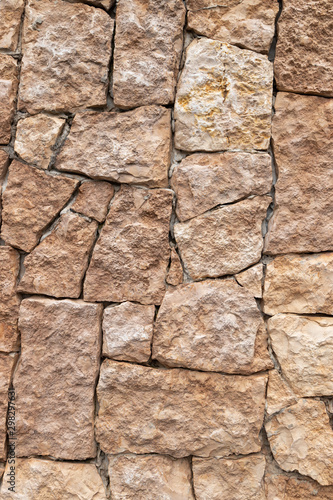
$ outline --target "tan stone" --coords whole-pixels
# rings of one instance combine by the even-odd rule
[[[331,0],[323,0],[319,3],[315,0],[286,0],[283,5],[282,13],[278,23],[278,37],[275,62],[275,75],[278,89],[300,93],[320,94],[333,97],[332,81],[333,77],[333,57],[331,49],[333,41],[332,25],[333,7]]]
[[[297,399],[295,395],[277,370],[271,370],[269,374],[267,389],[267,404],[266,411],[269,416],[283,409],[296,403]]]
[[[136,453],[164,453],[178,458],[190,455],[209,456],[226,456],[232,454],[246,454],[260,450],[259,432],[262,425],[265,397],[266,375],[246,376],[224,376],[219,374],[177,369],[164,370],[106,360],[102,364],[97,392],[99,404],[99,412],[96,423],[96,438],[104,452],[113,454],[128,451]]]
[[[11,138],[11,126],[15,110],[15,102],[17,91],[18,81],[17,77],[18,73],[17,63],[15,59],[8,55],[0,54],[0,73],[1,77],[0,82],[0,144],[8,144]]]
[[[76,2],[80,2],[87,3],[94,6],[103,8],[108,11],[109,11],[114,4],[115,2],[115,0],[69,0],[67,1]]]
[[[110,209],[99,239],[95,247],[84,285],[84,299],[90,301],[108,301],[112,302],[135,301],[144,304],[160,304],[165,293],[165,278],[169,261],[170,253],[168,234],[172,205],[172,191],[161,189],[152,190],[122,186],[120,190],[115,197]]]
[[[331,201],[333,182],[332,158],[333,154],[333,100],[320,97],[278,93],[275,105],[276,113],[273,120],[273,136],[275,157],[278,171],[278,178],[275,188],[275,207],[273,215],[269,222],[268,231],[265,241],[265,253],[273,254],[297,252],[319,252],[333,249],[333,228],[332,224],[333,214],[333,207]]]
[[[24,9],[24,0],[2,0],[0,4],[0,49],[5,49],[15,51],[17,47],[22,14]]]
[[[47,169],[52,155],[54,146],[65,124],[65,120],[49,115],[39,114],[39,115],[27,117],[18,121],[14,148],[16,152],[21,158],[27,162],[38,166],[44,169]]]
[[[23,55],[19,96],[19,109],[34,113],[44,110],[56,112],[63,111],[71,111],[92,106],[101,106],[106,105],[106,96],[108,84],[108,69],[111,52],[111,43],[114,21],[103,10],[79,3],[70,3],[60,0],[28,0],[25,11],[22,46]]]
[[[261,325],[258,330],[255,341],[254,356],[250,364],[239,369],[239,373],[242,374],[254,373],[274,369],[274,364],[269,354],[268,347],[268,337],[265,325]]]
[[[271,197],[265,196],[241,201],[236,204],[219,208],[213,211],[199,216],[186,222],[175,224],[174,229],[175,236],[182,260],[191,277],[197,279],[208,277],[216,277],[224,275],[237,273],[260,260],[263,245],[263,241],[261,229],[262,223],[266,216],[267,209],[271,201]]]
[[[107,182],[92,181],[88,181],[82,183],[79,189],[77,198],[71,208],[71,209],[88,217],[96,219],[100,223],[104,221],[106,217],[110,201],[114,193],[114,187]]]
[[[1,353],[0,356],[0,460],[6,460],[6,449],[7,427],[7,422],[8,400],[9,400],[8,391],[10,384],[13,370],[16,360],[16,356],[12,355],[6,355]],[[9,408],[8,419],[9,424],[8,428],[9,432],[15,425],[15,414],[13,413],[11,408]]]
[[[153,325],[155,313],[155,307],[142,305],[129,302],[125,302],[119,305],[107,307],[104,311],[103,320],[103,356],[109,357],[118,360],[124,360],[141,363],[149,361],[151,351],[151,345],[153,333]]]
[[[170,266],[166,280],[167,283],[176,286],[182,283],[183,281],[183,270],[181,262],[179,257],[174,247],[171,251],[171,257]]]
[[[0,186],[2,185],[4,178],[5,178],[9,163],[9,157],[7,153],[3,150],[0,149]]]
[[[132,108],[149,104],[158,104],[167,105],[173,102],[183,44],[183,29],[185,21],[185,7],[182,0],[120,0],[117,5],[116,16],[116,25],[113,79],[113,93],[115,105],[121,108]]]
[[[236,275],[235,277],[238,283],[251,293],[255,298],[262,298],[263,269],[263,264],[260,263]]]
[[[270,139],[273,78],[273,68],[266,56],[232,46],[218,41],[202,38],[193,40],[187,49],[185,65],[178,84],[175,105],[175,144],[178,149],[189,151],[215,151],[235,149],[246,150],[264,150],[268,148]]]
[[[114,500],[154,500],[158,499],[169,500],[194,500],[191,482],[191,469],[188,459],[183,459],[175,460],[167,456],[151,455],[141,455],[124,454],[126,455],[109,456],[109,470],[111,495]]]
[[[2,237],[8,244],[21,249],[27,252],[31,251],[38,242],[43,232],[69,200],[77,185],[78,181],[61,176],[48,174],[37,169],[23,164],[17,161],[13,161],[9,168],[8,182],[2,197],[3,201],[3,212]]]
[[[15,250],[7,246],[0,246],[0,327],[0,351],[8,352],[18,350],[19,345],[18,336],[18,330],[17,326],[18,320],[18,315],[20,300],[16,290],[16,285],[19,273],[20,259],[19,253]]]
[[[254,154],[239,152],[224,152],[226,153],[200,154],[189,155],[175,168],[171,180],[171,185],[176,194],[177,200],[176,212],[180,222],[194,217],[218,205],[236,201],[251,195],[262,195],[270,192],[272,181],[271,157],[267,154]]]
[[[95,386],[99,370],[101,339],[101,326],[102,305],[84,303],[80,301],[64,300],[60,301],[42,298],[30,299],[21,302],[19,326],[21,332],[22,352],[18,367],[14,375],[14,385],[16,392],[16,429],[17,433],[16,452],[17,457],[36,455],[72,460],[82,460],[96,456],[96,446],[94,438],[94,419],[95,407],[94,398]]]
[[[96,179],[102,179],[131,184],[141,184],[153,187],[166,187],[168,183],[168,171],[170,163],[171,147],[171,115],[170,110],[156,106],[150,106],[137,109],[124,113],[101,113],[89,112],[76,115],[69,135],[57,159],[56,167],[60,170],[81,173]]]

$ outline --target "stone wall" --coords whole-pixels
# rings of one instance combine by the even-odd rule
[[[333,3],[329,0],[257,0],[134,0],[73,2],[61,0],[0,0],[0,181],[2,185],[0,267],[0,470],[2,475],[1,500],[293,500],[333,500],[333,203]]]

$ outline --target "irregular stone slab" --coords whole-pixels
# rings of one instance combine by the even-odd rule
[[[19,350],[18,331],[17,322],[18,324],[18,315],[20,300],[16,287],[19,273],[20,263],[20,256],[17,251],[7,246],[0,246],[0,327],[0,351],[9,352]]]
[[[275,207],[273,215],[269,222],[265,243],[265,251],[269,254],[273,254],[297,252],[319,252],[333,249],[332,239],[333,235],[332,219],[333,215],[333,207],[331,201],[333,182],[332,158],[333,154],[333,100],[318,97],[279,93],[275,105],[276,112],[273,122],[273,135],[275,156],[278,172],[278,178],[275,188]]]
[[[15,59],[8,55],[0,54],[0,73],[1,77],[0,84],[0,144],[8,144],[11,138],[11,126],[15,110],[15,101],[17,92],[18,80],[18,72],[17,63]]]
[[[256,298],[262,298],[263,269],[263,265],[264,264],[260,263],[240,273],[235,276],[237,282],[252,294]]]
[[[254,350],[254,356],[250,364],[246,366],[238,368],[238,373],[242,374],[246,374],[259,372],[274,369],[274,364],[269,354],[268,347],[268,337],[265,325],[263,323],[259,328],[256,336]]]
[[[109,180],[129,184],[141,184],[153,187],[166,187],[168,183],[168,170],[170,165],[171,145],[171,110],[156,106],[150,106],[137,109],[124,113],[101,113],[89,112],[76,115],[69,135],[57,159],[56,166],[58,170],[82,173],[92,178]]]
[[[271,201],[271,197],[265,196],[241,201],[236,204],[219,208],[213,211],[199,216],[186,222],[175,224],[174,233],[183,262],[190,275],[194,279],[199,279],[237,273],[260,260],[263,244],[263,239],[261,229],[262,223],[266,216],[267,209]]]
[[[103,320],[103,356],[119,360],[124,360],[141,363],[149,360],[151,352],[151,344],[153,333],[153,325],[155,313],[155,306],[146,306],[129,302],[125,302],[119,305],[107,307],[104,311]]]
[[[25,251],[30,252],[38,242],[43,232],[69,200],[79,181],[61,176],[48,174],[37,169],[26,165],[14,160],[9,168],[8,182],[2,197],[3,201],[3,211],[2,238],[9,244]]]
[[[215,151],[235,149],[246,150],[266,150],[269,145],[271,130],[271,118],[273,79],[272,65],[265,56],[210,39],[203,38],[193,40],[187,49],[185,65],[178,83],[174,114],[175,118],[175,142],[176,148],[187,151]]]
[[[88,181],[82,183],[79,189],[77,198],[71,208],[71,209],[88,217],[96,219],[99,222],[103,222],[106,217],[110,201],[114,193],[114,188],[110,183],[101,181],[102,182],[94,181]]]
[[[176,166],[171,179],[171,185],[176,194],[177,200],[176,213],[181,222],[201,214],[217,205],[234,202],[251,195],[262,195],[267,193],[271,190],[272,178],[271,157],[267,154],[254,154],[238,152],[225,152],[227,153],[197,154],[188,156],[182,160],[180,164]]]
[[[174,286],[181,284],[183,281],[183,269],[178,255],[175,249],[171,249],[171,259],[169,271],[166,280],[167,283],[170,284]]]
[[[68,212],[62,215],[54,229],[24,260],[25,271],[18,287],[18,291],[28,294],[37,294],[53,296],[59,298],[64,297],[77,298],[81,295],[82,283],[88,264],[88,260],[96,237],[97,221],[87,221],[79,215]]]
[[[0,149],[0,185],[2,185],[4,179],[8,168],[9,162],[9,157],[7,153],[3,150]]]
[[[319,3],[314,0],[287,0],[283,5],[282,13],[278,23],[278,38],[274,65],[277,89],[299,93],[319,94],[333,97],[332,81],[333,77],[333,57],[331,49],[333,41],[333,37],[331,24],[333,13],[333,6],[330,0],[324,0]]]
[[[97,391],[99,404],[99,412],[96,423],[96,438],[104,452],[113,454],[128,451],[135,453],[164,453],[178,458],[190,455],[209,456],[226,456],[232,454],[246,454],[259,451],[261,446],[258,438],[263,419],[266,379],[265,375],[246,376],[224,376],[219,374],[177,369],[165,370],[105,360],[102,365]]]
[[[296,403],[297,399],[295,395],[290,388],[286,382],[282,377],[277,370],[271,370],[269,374],[267,389],[267,404],[266,411],[269,416],[283,409]]]
[[[114,5],[115,1],[116,0],[68,0],[71,1],[75,2],[77,1],[81,1],[84,3],[89,3],[90,5],[94,5],[94,6],[103,8],[108,11]]]
[[[163,298],[165,290],[165,280],[170,254],[168,234],[172,205],[172,191],[161,189],[152,190],[122,186],[120,190],[115,197],[98,241],[95,247],[87,273],[84,286],[84,299],[90,301],[108,301],[112,302],[135,301],[144,304],[160,304]]]
[[[24,0],[2,0],[0,7],[0,49],[6,49],[11,51],[15,51],[17,47],[18,42],[21,19],[24,7]]]
[[[79,3],[70,3],[59,0],[28,0],[25,11],[22,46],[23,53],[18,108],[33,114],[40,111],[50,111],[55,112],[70,111],[93,106],[106,106],[106,96],[108,84],[108,69],[111,52],[111,43],[114,21],[103,10]]]
[[[96,446],[94,438],[94,417],[95,407],[94,398],[95,386],[99,370],[101,342],[101,327],[102,305],[84,303],[80,301],[64,300],[60,301],[42,298],[30,299],[21,302],[19,327],[21,332],[22,352],[18,367],[14,375],[14,385],[16,392],[16,424],[17,430],[16,453],[18,457],[33,455],[46,456],[69,460],[84,460],[96,456]]]
[[[161,497],[164,500],[194,500],[191,481],[191,469],[188,459],[183,459],[175,460],[167,456],[151,455],[141,455],[124,454],[126,455],[109,456],[109,470],[111,495],[114,500],[139,500],[137,499],[154,500]]]
[[[132,108],[149,104],[158,104],[167,105],[173,102],[183,44],[183,29],[185,21],[185,7],[182,0],[120,0],[117,5],[116,16],[116,25],[113,78],[113,93],[115,105],[121,108]]]
[[[7,457],[6,452],[7,424],[8,398],[8,390],[9,388],[13,370],[16,362],[16,356],[12,355],[6,355],[1,353],[0,356],[0,459],[5,461]],[[13,416],[11,412],[8,416],[11,420]]]
[[[236,0],[225,2],[228,5],[219,5],[219,1],[205,0],[190,0],[187,2],[188,12],[188,29],[192,30],[196,33],[210,38],[220,40],[244,48],[267,54],[272,42],[275,30],[275,19],[279,9],[279,5],[277,1],[267,0]]]

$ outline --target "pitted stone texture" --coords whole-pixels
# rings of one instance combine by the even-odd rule
[[[120,0],[117,5],[116,16],[116,25],[113,78],[113,93],[115,105],[121,108],[132,108],[149,104],[156,104],[167,105],[173,102],[183,44],[183,29],[185,21],[185,8],[182,0]]]
[[[79,215],[68,212],[61,216],[52,232],[42,240],[40,244],[25,258],[24,263],[25,271],[18,287],[18,291],[28,294],[37,294],[53,296],[59,298],[64,297],[77,298],[81,295],[82,281],[88,265],[88,260],[96,237],[97,225],[96,221],[89,222]]]
[[[188,459],[183,459],[175,460],[167,456],[151,455],[139,455],[126,454],[115,456],[109,456],[109,465],[110,487],[112,499],[117,500],[154,500],[158,499],[169,500],[194,500],[191,482],[191,469]]]
[[[271,45],[273,39],[275,28],[275,19],[279,9],[278,0],[234,0],[223,2],[208,0],[188,0],[187,5],[189,10],[188,15],[188,28],[198,34],[210,38],[215,39],[248,49],[267,54]]]
[[[170,256],[169,237],[169,225],[172,207],[172,191],[163,189],[152,190],[122,186],[120,190],[115,197],[98,241],[95,247],[84,285],[84,299],[90,301],[108,301],[112,302],[135,301],[144,304],[161,304],[165,291],[165,279]]]
[[[283,474],[280,470],[274,471],[268,470],[265,474],[265,490],[267,499],[276,500],[331,500],[333,497],[333,486],[320,486],[317,482],[310,479],[288,474]]]
[[[20,259],[19,253],[15,250],[7,246],[0,246],[0,327],[0,351],[7,352],[18,350],[19,346],[18,335],[18,315],[20,300],[16,287],[19,273]]]
[[[8,391],[14,366],[16,361],[16,357],[12,355],[6,355],[1,353],[0,356],[0,460],[6,461],[6,448],[7,426],[8,395]],[[10,424],[15,425],[15,417],[12,412],[8,415]]]
[[[3,209],[2,216],[3,220],[2,229],[2,238],[9,244],[25,251],[30,252],[37,244],[43,232],[69,200],[77,185],[78,181],[61,176],[51,175],[29,166],[23,164],[17,161],[13,161],[9,168],[8,182],[2,197],[3,201]]]
[[[176,286],[182,283],[183,281],[183,269],[178,255],[175,249],[171,249],[171,259],[169,271],[166,279],[167,283]]]
[[[8,144],[11,138],[11,126],[15,110],[15,101],[17,92],[18,80],[18,72],[17,63],[15,59],[8,55],[0,54],[0,73],[1,77],[0,82],[0,144]]]
[[[0,4],[0,49],[7,49],[11,51],[15,51],[17,47],[19,35],[20,28],[21,18],[24,8],[24,0],[2,0]]]
[[[267,402],[267,406],[266,411],[269,416],[283,409],[296,403],[297,399],[295,395],[277,370],[273,370],[269,372],[267,388],[267,394],[266,398]]]
[[[166,454],[179,458],[190,455],[209,456],[227,456],[231,454],[245,454],[260,451],[259,431],[262,425],[265,399],[266,375],[246,376],[224,376],[219,374],[177,369],[164,370],[106,360],[102,364],[97,392],[99,404],[99,413],[96,424],[96,438],[104,452],[113,454],[127,451],[137,453],[159,453]]]
[[[275,188],[275,209],[272,217],[269,222],[265,245],[266,253],[273,254],[297,252],[319,252],[333,249],[333,229],[332,225],[333,209],[331,196],[333,187],[333,100],[321,97],[307,96],[292,94],[278,93],[275,105],[276,113],[273,120],[273,135],[275,158],[278,171],[278,178]]]
[[[89,112],[76,115],[69,135],[57,159],[57,165],[58,170],[82,173],[90,177],[131,184],[142,184],[151,187],[164,187],[168,185],[168,170],[170,165],[171,145],[171,111],[161,107],[155,106],[147,106],[124,113],[101,113]]]
[[[47,169],[53,153],[53,148],[65,124],[65,120],[49,115],[40,114],[25,118],[18,121],[14,148],[16,153],[24,160],[29,163],[34,164],[44,169]]]
[[[101,181],[88,181],[82,183],[78,191],[77,197],[74,203],[71,207],[71,209],[88,217],[95,219],[100,223],[104,221],[106,217],[110,201],[114,193],[114,188],[110,183]]]
[[[122,360],[141,363],[149,361],[151,352],[151,344],[153,333],[153,325],[155,313],[155,307],[142,305],[129,302],[125,302],[119,305],[107,307],[104,311],[103,320],[103,355],[117,360]]]
[[[79,301],[66,300],[60,301],[42,298],[28,299],[21,302],[19,326],[21,332],[22,352],[18,367],[14,375],[14,386],[16,393],[16,428],[17,434],[16,455],[20,457],[33,455],[46,456],[69,460],[83,460],[96,456],[96,444],[94,438],[94,415],[95,409],[94,398],[95,386],[99,370],[101,342],[101,326],[102,305],[90,304]]]
[[[270,139],[273,78],[273,68],[266,56],[262,55],[213,40],[202,38],[193,41],[187,49],[185,65],[178,84],[175,105],[175,144],[178,149],[189,151],[214,151],[235,149],[246,150],[264,150],[268,148]]]
[[[174,229],[175,236],[181,257],[192,279],[199,279],[209,277],[216,277],[224,275],[237,273],[260,260],[263,245],[262,230],[262,223],[266,216],[267,209],[272,200],[266,196],[241,201],[236,204],[219,208],[209,213],[204,214],[186,222],[175,224]]]
[[[247,290],[256,298],[261,298],[262,296],[263,269],[263,264],[260,263],[240,273],[235,276],[237,282],[243,287]]]
[[[283,4],[283,8],[278,24],[278,37],[275,61],[275,76],[278,89],[299,93],[321,94],[327,96],[333,96],[332,80],[333,76],[333,57],[331,48],[333,41],[332,23],[333,7],[331,0],[323,0],[319,3],[315,0],[286,0]]]
[[[60,0],[28,0],[25,12],[22,46],[23,55],[19,96],[19,109],[27,111],[32,114],[43,110],[56,112],[63,111],[71,111],[92,106],[105,106],[108,82],[108,67],[111,54],[111,42],[114,22],[103,10],[79,3],[70,3]]]

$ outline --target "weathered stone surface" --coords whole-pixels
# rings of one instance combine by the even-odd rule
[[[18,72],[17,63],[15,59],[8,55],[0,54],[0,73],[1,77],[0,84],[0,144],[8,144],[11,137],[11,125],[15,109],[15,104],[18,82],[17,76]]]
[[[176,286],[182,283],[183,281],[183,269],[178,255],[175,249],[171,249],[171,261],[169,271],[166,279],[167,283]]]
[[[119,305],[107,307],[104,311],[103,320],[103,355],[115,359],[141,363],[149,360],[151,352],[151,344],[153,333],[153,325],[155,313],[155,307],[128,302],[125,302]]]
[[[175,224],[174,229],[175,236],[182,259],[190,275],[194,279],[219,276],[236,273],[259,261],[263,246],[263,241],[261,229],[262,223],[266,216],[267,209],[271,201],[271,197],[265,196],[241,201],[237,204],[219,208],[209,213],[204,214],[186,222]]]
[[[245,374],[258,372],[272,369],[274,368],[274,364],[269,354],[268,349],[268,337],[265,325],[261,325],[258,330],[255,342],[254,355],[252,362],[249,365],[239,369],[239,374]]]
[[[108,82],[108,67],[111,54],[111,42],[113,30],[113,20],[103,10],[79,3],[70,3],[59,0],[29,0],[25,10],[25,15],[22,45],[23,55],[19,96],[19,109],[34,113],[44,110],[51,111],[71,111],[91,106],[101,106],[106,105],[106,97]]]
[[[264,150],[268,148],[270,137],[273,79],[273,73],[272,64],[268,61],[266,56],[249,51],[240,49],[218,41],[202,38],[193,41],[187,49],[185,65],[178,84],[175,105],[175,144],[178,149],[189,151],[215,151],[232,149],[251,150]]]
[[[18,315],[20,300],[16,290],[16,285],[19,273],[20,257],[18,251],[6,246],[0,246],[0,326],[0,351],[8,352],[18,350],[19,345],[18,338],[18,330],[17,326],[18,320]]]
[[[251,293],[256,298],[261,298],[262,296],[263,269],[263,264],[260,263],[236,275],[235,277],[238,283]]]
[[[197,154],[188,156],[175,168],[171,180],[171,184],[177,196],[176,212],[180,222],[194,217],[220,204],[230,203],[251,195],[262,195],[267,193],[271,190],[272,178],[271,157],[267,154],[254,154],[238,152],[225,152],[227,153]]]
[[[8,244],[21,249],[27,252],[31,251],[38,242],[43,232],[69,200],[79,181],[60,176],[47,174],[33,167],[30,167],[17,161],[13,161],[9,168],[8,182],[2,198],[3,200],[3,212],[2,237]]]
[[[185,21],[185,8],[182,0],[120,0],[117,5],[116,16],[116,25],[113,80],[113,93],[115,105],[121,108],[131,108],[149,104],[158,104],[167,105],[173,102],[183,43],[183,28]]]
[[[87,3],[94,6],[103,8],[106,10],[108,10],[114,5],[115,1],[116,0],[67,0],[70,1],[75,2],[79,1],[85,3]]]
[[[0,187],[2,184],[4,179],[8,168],[9,162],[9,157],[7,153],[3,150],[0,149]]]
[[[81,173],[97,179],[102,179],[131,184],[141,184],[153,187],[164,187],[168,185],[168,170],[170,165],[171,145],[171,115],[170,110],[155,106],[147,106],[124,113],[101,113],[89,112],[76,115],[70,133],[58,158],[56,166],[60,170]]]
[[[235,459],[220,459],[212,458],[208,459],[194,458],[192,463],[195,498],[198,500],[265,500],[264,488],[263,481],[265,469],[265,458],[261,455],[254,455]]]
[[[333,76],[333,57],[331,49],[333,41],[332,22],[333,6],[330,0],[323,0],[319,3],[315,0],[286,0],[283,5],[283,9],[278,24],[278,40],[276,49],[275,68],[275,75],[278,89],[300,93],[309,93],[333,96],[332,80]]]
[[[17,357],[10,355],[0,354],[0,460],[6,460],[6,448],[7,426],[8,395],[8,391],[15,362]],[[11,421],[12,421],[13,414],[9,414]]]
[[[99,222],[103,222],[106,217],[110,201],[114,193],[114,188],[110,183],[101,181],[88,181],[82,183],[79,189],[77,198],[71,208],[71,209],[88,217],[96,219]]]
[[[229,376],[178,369],[164,370],[106,360],[102,364],[98,387],[99,413],[96,424],[96,435],[103,451],[107,453],[117,453],[127,451],[138,453],[161,453],[180,458],[190,455],[209,456],[226,456],[232,454],[246,454],[260,450],[260,443],[258,437],[263,418],[266,376],[258,375],[245,377],[239,376]]]
[[[59,297],[66,297],[77,298],[81,295],[82,281],[88,265],[88,260],[96,237],[97,225],[96,221],[89,222],[79,215],[68,212],[61,216],[52,232],[42,240],[40,244],[25,258],[24,263],[25,271],[18,287],[18,291],[29,294],[38,294]]]
[[[21,19],[24,7],[24,0],[2,0],[0,4],[0,49],[7,49],[13,51],[15,51],[17,47],[20,27]]]
[[[273,39],[275,28],[275,20],[279,7],[278,0],[234,0],[226,2],[222,6],[218,1],[206,0],[188,0],[187,5],[189,10],[188,15],[188,28],[198,34],[203,35],[209,38],[216,39],[241,47],[263,53],[268,53],[271,44]]]
[[[62,131],[65,124],[65,120],[49,115],[39,114],[39,115],[27,117],[18,121],[14,148],[17,154],[25,161],[36,165],[44,169],[47,169],[53,152],[53,148],[57,139]]]
[[[98,241],[95,247],[87,273],[84,288],[84,299],[90,301],[109,301],[113,302],[136,301],[145,304],[160,304],[163,298],[165,290],[165,278],[170,255],[168,235],[172,204],[172,191],[161,189],[152,190],[122,186],[120,190],[115,197]]]
[[[333,485],[333,458],[332,454],[333,438],[333,432],[325,408],[325,404],[321,401],[317,401],[306,399],[301,399],[298,403],[273,416],[265,425],[272,452],[275,459],[281,468],[287,471],[297,471],[304,475],[309,476],[317,481],[322,485]]]
[[[56,458],[72,460],[82,460],[96,456],[96,447],[94,439],[94,391],[99,368],[101,341],[101,326],[102,305],[90,304],[79,301],[66,300],[60,301],[42,298],[28,299],[21,302],[19,326],[21,332],[22,352],[18,367],[14,375],[14,385],[16,392],[16,428],[17,434],[16,455],[20,457],[29,455],[52,456]]]
[[[277,370],[271,370],[269,374],[267,389],[267,404],[266,411],[269,416],[283,409],[296,403],[297,399],[296,397],[286,382],[282,377]]]
[[[188,459],[183,459],[175,460],[167,456],[151,455],[141,455],[124,454],[126,455],[109,456],[109,470],[111,495],[114,500],[137,500],[141,499],[150,500],[155,500],[159,498],[165,500],[194,500],[191,482],[191,469]]]
[[[273,120],[273,136],[275,157],[278,170],[278,178],[275,188],[275,208],[273,216],[269,222],[268,233],[265,240],[265,251],[270,254],[301,252],[318,252],[333,249],[332,239],[333,235],[332,219],[333,215],[333,207],[331,201],[333,182],[332,158],[333,154],[333,100],[320,97],[298,95],[294,94],[279,93],[275,102],[276,113]]]

